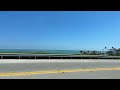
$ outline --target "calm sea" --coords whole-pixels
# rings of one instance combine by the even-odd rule
[[[79,50],[38,50],[24,49],[0,49],[0,53],[4,52],[5,53],[9,53],[10,52],[12,53],[19,52],[17,53],[22,52],[24,53],[25,52],[45,52],[50,53],[63,54],[79,54]]]

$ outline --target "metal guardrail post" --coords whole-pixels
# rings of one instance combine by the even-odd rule
[[[36,55],[35,58],[36,60]]]
[[[1,55],[1,60],[3,58]]]
[[[20,60],[20,55],[19,58]]]

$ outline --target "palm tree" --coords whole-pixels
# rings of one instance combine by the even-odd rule
[[[104,48],[107,49],[107,47]]]
[[[89,54],[90,50],[89,52],[88,50],[88,56]]]
[[[83,51],[80,51],[80,53],[81,55]]]
[[[115,51],[113,49],[115,48],[113,47],[112,46],[112,51]],[[114,53],[114,55],[115,55],[115,54]]]
[[[103,48],[106,50],[107,48],[108,47]]]
[[[96,53],[95,49],[92,53],[94,56]]]
[[[107,48],[108,47],[103,48],[106,50]]]

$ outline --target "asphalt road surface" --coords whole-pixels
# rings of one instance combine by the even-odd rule
[[[0,79],[120,79],[120,60],[114,60],[116,59],[111,60],[107,59],[107,60],[100,59],[94,60],[90,59],[82,60],[84,59],[78,60],[73,60],[75,59],[69,60],[70,59],[66,60],[62,59],[63,60],[55,60],[50,59],[38,60],[11,60],[13,59],[6,60],[2,59],[4,60],[0,60]]]

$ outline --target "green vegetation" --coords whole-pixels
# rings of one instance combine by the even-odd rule
[[[107,54],[110,56],[120,56],[120,54]]]
[[[100,54],[72,54],[75,55],[102,55]]]

